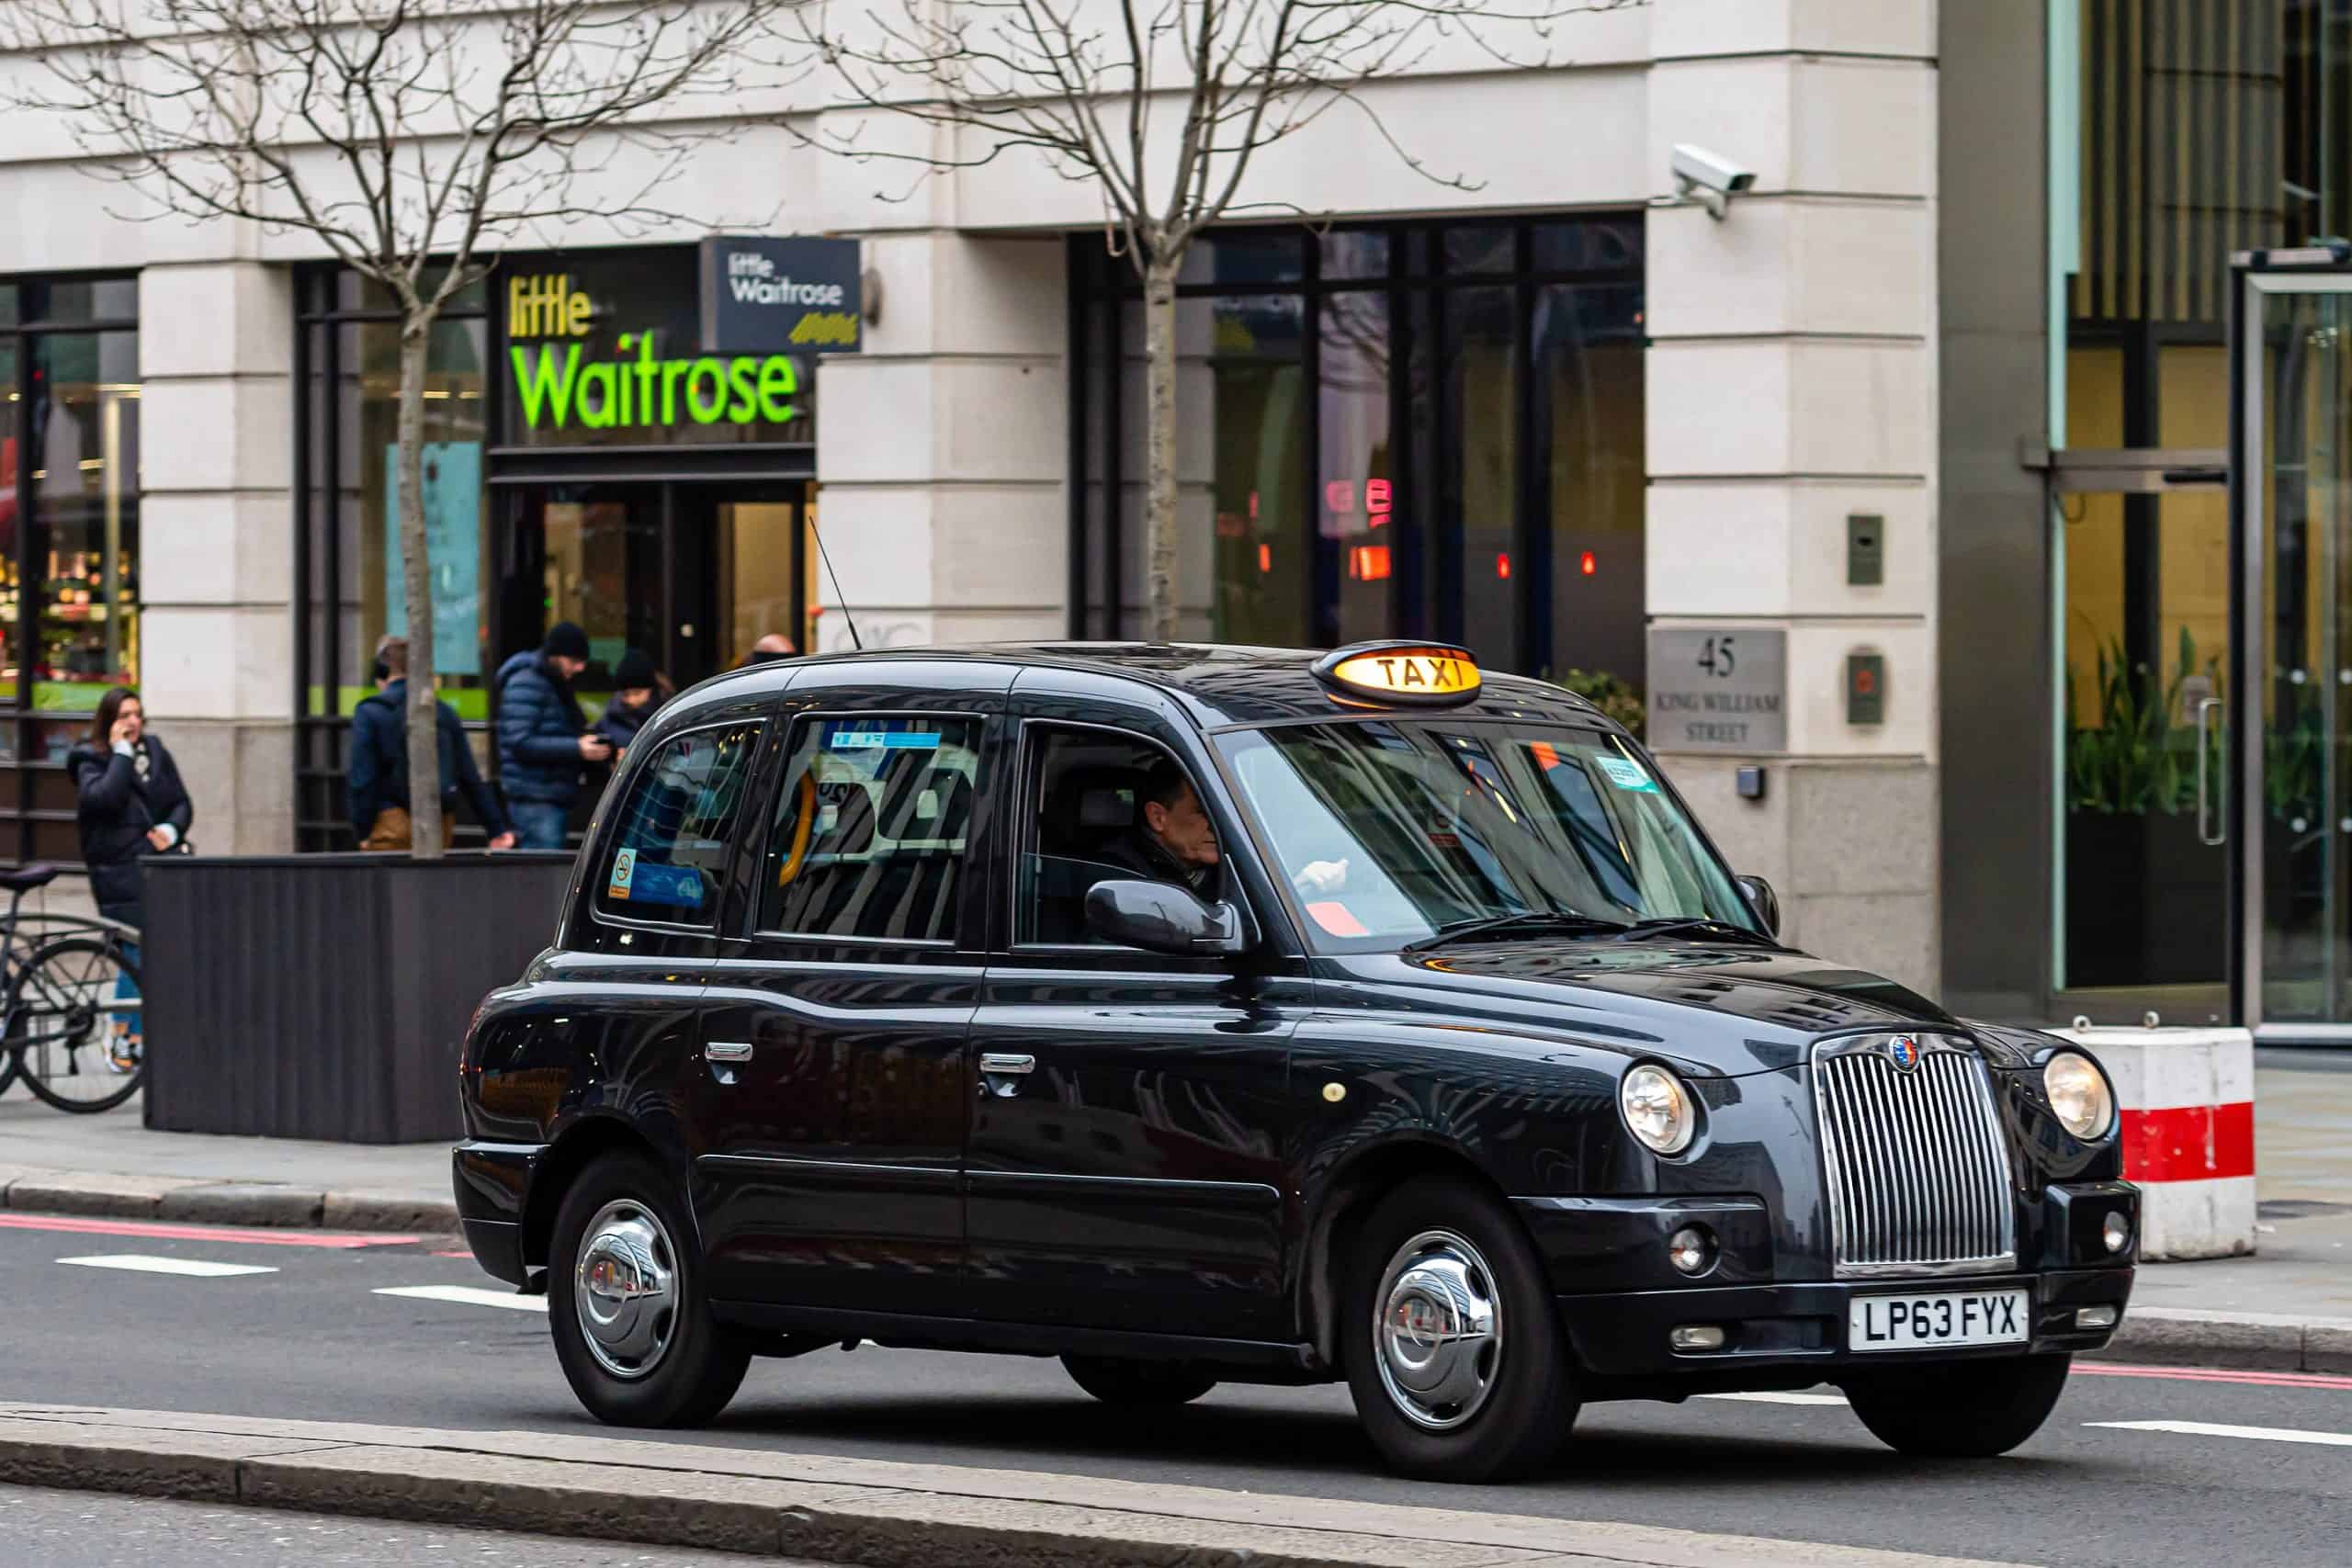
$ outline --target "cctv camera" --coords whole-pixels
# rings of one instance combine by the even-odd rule
[[[1715,152],[1690,144],[1677,144],[1672,151],[1671,167],[1680,197],[1704,207],[1714,219],[1721,220],[1726,215],[1730,198],[1753,187],[1755,173]]]

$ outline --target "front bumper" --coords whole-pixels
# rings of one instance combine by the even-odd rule
[[[2102,1348],[2115,1327],[2077,1328],[2075,1314],[2086,1306],[2112,1306],[2120,1320],[2136,1272],[2127,1265],[2090,1269],[1890,1280],[1763,1284],[1556,1297],[1562,1320],[1577,1359],[1588,1372],[1602,1378],[1693,1379],[1710,1382],[1772,1370],[1811,1367],[1840,1370],[1865,1365],[2084,1351]],[[2030,1294],[2030,1338],[1996,1346],[1933,1348],[1917,1351],[1854,1351],[1847,1344],[1849,1304],[1859,1297],[1956,1292],[2023,1287]],[[1726,1330],[1724,1349],[1679,1352],[1668,1343],[1671,1329],[1687,1325],[1718,1325]]]
[[[519,1286],[526,1282],[529,1272],[525,1258],[525,1212],[531,1177],[546,1145],[508,1144],[467,1140],[453,1150],[453,1184],[455,1203],[464,1235],[479,1265],[493,1277]]]

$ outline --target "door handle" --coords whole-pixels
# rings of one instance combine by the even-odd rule
[[[1033,1055],[986,1053],[980,1056],[980,1072],[988,1076],[1025,1075],[1035,1071],[1035,1060]]]
[[[2207,846],[2220,846],[2227,840],[2227,809],[2225,790],[2219,831],[2208,833],[2209,756],[2210,717],[2213,710],[2222,705],[2222,698],[2207,696],[2198,703],[2195,736],[2197,753],[2196,783],[2197,801],[2197,827],[2200,841]]]
[[[705,1054],[707,1060],[717,1063],[738,1063],[747,1061],[753,1055],[753,1046],[749,1042],[723,1042],[715,1041],[706,1043]]]

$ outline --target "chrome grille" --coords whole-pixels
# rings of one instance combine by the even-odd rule
[[[1924,1035],[1832,1042],[1815,1048],[1814,1079],[1822,1128],[1837,1275],[1850,1278],[1998,1270],[2015,1267],[2015,1219],[2005,1149],[1986,1067],[1972,1050]],[[1915,1040],[1919,1055],[1917,1066],[1905,1071],[1889,1052],[1890,1040]]]

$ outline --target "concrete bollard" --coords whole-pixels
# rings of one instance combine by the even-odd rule
[[[2089,1048],[2108,1071],[2118,1096],[2126,1177],[2144,1189],[2139,1257],[2148,1262],[2251,1255],[2255,1250],[2256,1213],[2253,1053],[2251,1032],[2239,1028],[2137,1028],[2099,1026],[2052,1031]]]

